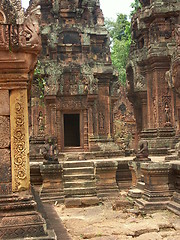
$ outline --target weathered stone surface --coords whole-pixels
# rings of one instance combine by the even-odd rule
[[[117,102],[114,103],[114,117],[113,122],[114,136],[115,142],[119,145],[120,149],[126,150],[125,151],[125,153],[128,152],[128,149],[136,149],[137,147],[137,133],[136,120],[134,114],[134,110],[132,105],[127,96],[127,93],[126,88],[120,85],[118,86],[119,96]]]
[[[0,170],[0,183],[9,183],[11,180],[11,166],[10,151],[6,149],[0,149],[0,153],[1,165],[2,163]]]
[[[7,116],[0,116],[0,148],[8,148],[10,144],[10,118]]]
[[[156,240],[164,239],[160,236],[159,235],[157,232],[149,232],[151,233],[147,233],[143,234],[135,239],[140,240],[145,240],[143,239],[149,240],[153,240],[151,239]]]
[[[12,193],[12,183],[0,183],[0,194],[3,195],[7,195]]]
[[[45,226],[45,222],[41,215],[37,210],[37,205],[34,200],[30,191],[29,149],[27,95],[28,91],[27,89],[32,78],[32,74],[37,61],[37,56],[41,47],[40,43],[40,39],[38,35],[37,16],[37,9],[35,9],[24,18],[24,12],[21,6],[21,0],[4,0],[0,2],[0,239],[38,239],[39,237],[51,239],[56,238],[48,238]]]
[[[53,203],[58,202],[63,202],[64,200],[63,183],[62,176],[62,168],[61,164],[56,164],[58,163],[54,164],[46,164],[40,165],[40,171],[42,178],[42,187],[40,193],[41,200],[44,202],[49,202]]]
[[[85,208],[77,208],[71,209],[60,207],[55,207],[58,214],[66,228],[73,238],[75,240],[79,240],[80,236],[85,239],[102,240],[118,240],[141,239],[145,240],[146,238],[150,240],[155,239],[166,239],[166,236],[176,240],[175,236],[179,236],[180,233],[178,229],[177,230],[173,228],[173,224],[178,223],[179,221],[179,216],[167,211],[159,211],[155,213],[144,215],[137,215],[133,213],[127,213],[125,210],[113,211],[112,207],[112,202],[106,202],[102,205]]]
[[[44,0],[40,2],[42,15],[41,20],[42,53],[39,59],[40,63],[38,67],[40,74],[36,76],[32,86],[31,107],[31,138],[35,139],[40,136],[56,139],[58,151],[62,152],[67,150],[84,151],[104,150],[108,151],[119,150],[118,146],[112,143],[113,132],[112,129],[112,116],[115,99],[117,95],[115,90],[114,84],[117,80],[117,75],[112,66],[110,56],[110,52],[108,34],[104,25],[104,18],[100,6],[99,1],[58,1],[48,5]],[[37,78],[42,75],[46,83],[40,91]],[[38,142],[33,141],[31,146],[34,147]],[[42,94],[44,98],[39,99]],[[61,23],[57,25],[57,21]]]
[[[168,201],[170,200],[173,194],[174,187],[173,184],[171,177],[172,172],[171,168],[171,164],[155,163],[142,163],[141,166],[141,171],[144,177],[144,181],[145,185],[144,188],[144,192],[142,196],[142,199],[136,201],[138,205],[139,205],[141,209],[146,209],[150,210],[155,209],[166,209]]]
[[[79,198],[69,198],[64,200],[66,201],[64,203],[67,208],[76,207],[80,207],[81,205],[81,199]]]
[[[127,66],[127,83],[128,97],[133,105],[136,119],[137,129],[141,138],[148,141],[150,150],[155,149],[152,151],[156,152],[156,149],[173,148],[175,143],[174,138],[180,133],[180,114],[179,79],[180,52],[179,41],[179,13],[180,9],[179,0],[171,1],[163,1],[156,0],[152,1],[141,1],[143,4],[142,8],[138,10],[132,19],[132,41],[129,59]],[[170,3],[171,8],[168,7]]]
[[[85,206],[91,206],[99,204],[99,199],[96,197],[83,197],[85,198],[81,198],[82,205]]]
[[[101,199],[108,197],[113,197],[118,196],[119,192],[116,180],[116,173],[118,165],[118,162],[116,161],[111,161],[106,160],[102,161],[97,161],[95,164],[96,180],[97,196]]]
[[[5,116],[3,115],[9,116],[10,114],[10,108],[9,103],[10,105],[9,100],[9,91],[7,90],[0,90],[0,116]]]

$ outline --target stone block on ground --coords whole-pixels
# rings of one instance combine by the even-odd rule
[[[67,198],[69,199],[65,199],[64,203],[67,209],[68,208],[79,207],[83,204],[82,203],[80,198]]]
[[[96,197],[84,197],[82,198],[81,199],[82,205],[85,206],[89,206],[98,205],[99,203],[99,199]]]

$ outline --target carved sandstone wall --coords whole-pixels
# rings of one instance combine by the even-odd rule
[[[68,114],[75,118],[70,126],[74,132],[73,126],[76,117],[79,119],[76,124],[79,122],[79,137],[79,143],[74,143],[77,145],[75,150],[82,151],[99,150],[106,145],[112,139],[113,133],[113,126],[112,122],[115,91],[113,93],[113,83],[118,79],[111,64],[109,45],[109,38],[104,25],[104,20],[99,1],[94,0],[88,1],[85,0],[81,1],[76,0],[70,1],[66,0],[60,1],[56,1],[41,1],[41,11],[42,15],[41,22],[42,52],[40,58],[39,73],[33,85],[31,104],[31,132],[32,154],[40,153],[39,151],[45,139],[49,138],[54,138],[57,143],[59,151],[72,151],[72,146],[67,147],[66,142],[74,137],[69,132],[66,140],[65,122]],[[41,92],[40,88],[42,78],[45,83],[43,87],[44,100],[39,100]],[[41,123],[37,120],[41,118]]]
[[[150,148],[163,148],[174,147],[179,135],[180,127],[180,111],[179,84],[179,38],[179,18],[180,8],[179,1],[171,0],[167,1],[152,0],[154,1],[142,1],[143,7],[132,17],[132,30],[133,42],[131,46],[131,51],[128,64],[127,65],[127,82],[128,96],[132,103],[133,103],[138,130],[141,137],[148,140]]]
[[[36,204],[32,196],[30,188],[29,145],[28,120],[28,108],[27,95],[28,89],[34,68],[37,61],[37,56],[41,47],[41,43],[35,22],[35,16],[31,14],[21,22],[22,18],[20,1],[0,1],[0,203],[0,239],[23,239],[29,237],[32,239],[48,236],[44,226],[45,222],[40,214],[36,210]]]

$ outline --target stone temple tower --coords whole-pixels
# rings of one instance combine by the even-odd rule
[[[180,133],[180,77],[179,70],[180,72],[180,42],[180,5],[179,0],[141,0],[142,8],[132,17],[132,35],[133,41],[131,46],[131,50],[127,67],[127,85],[129,98],[133,104],[135,112],[137,125],[139,132],[141,138],[147,140],[151,149],[157,153],[166,153],[168,148],[173,148],[178,140]]]
[[[41,55],[39,59],[38,73],[34,80],[31,101],[31,117],[30,121],[31,133],[31,151],[32,155],[38,154],[44,141],[51,138],[57,143],[58,152],[75,151],[81,152],[86,151],[113,150],[113,146],[117,151],[117,146],[112,142],[113,128],[112,122],[113,118],[112,112],[115,99],[115,88],[117,79],[117,75],[114,71],[111,62],[109,45],[110,45],[108,34],[104,25],[104,18],[98,0],[93,0],[89,1],[85,0],[41,0],[41,27],[42,49]],[[42,93],[42,99],[39,98]]]

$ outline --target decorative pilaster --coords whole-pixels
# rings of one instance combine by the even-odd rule
[[[12,191],[15,192],[24,190],[28,190],[30,187],[30,178],[29,155],[29,145],[28,122],[28,117],[27,94],[27,90],[25,89],[23,90],[12,90],[10,96],[10,113],[11,119],[10,117],[11,129],[11,151],[12,173]]]

